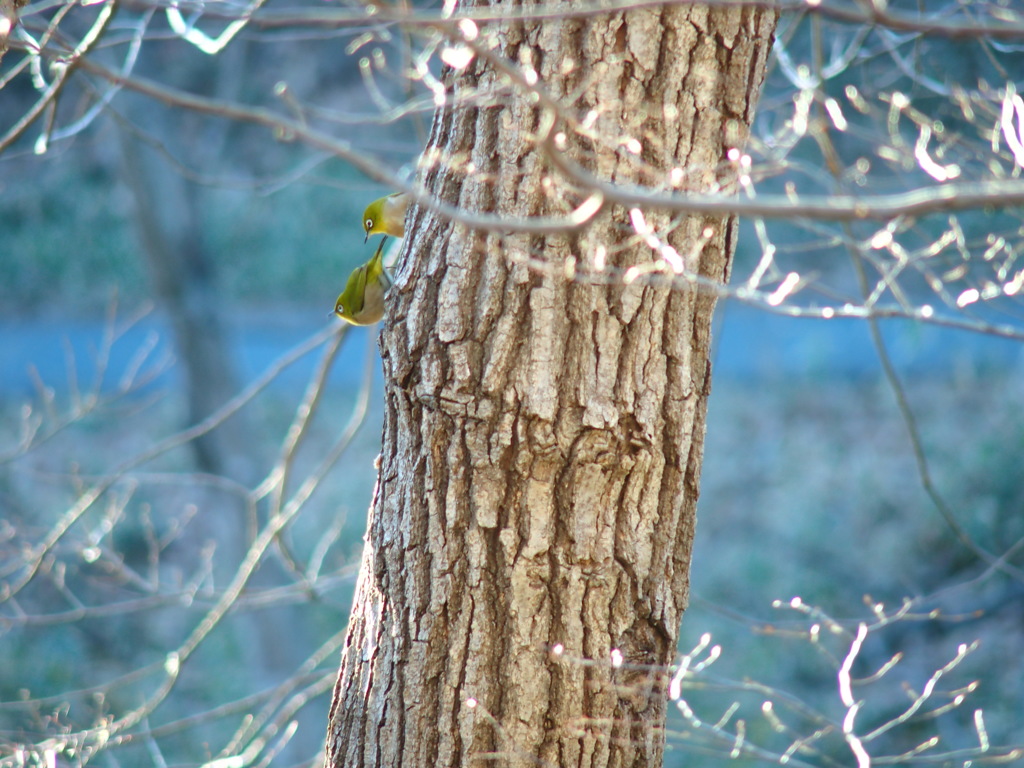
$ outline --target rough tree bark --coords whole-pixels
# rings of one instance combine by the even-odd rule
[[[652,250],[635,236],[627,210],[609,204],[583,232],[546,236],[476,232],[417,208],[380,340],[387,386],[384,442],[363,565],[330,717],[327,756],[329,766],[457,766],[482,764],[570,766],[654,766],[661,762],[665,700],[663,666],[672,662],[689,588],[689,571],[710,375],[708,352],[714,295],[686,287],[580,278],[600,250],[610,270],[653,260]],[[728,149],[744,145],[769,50],[776,16],[764,8],[676,5],[597,17],[502,25],[496,55],[537,72],[537,87],[565,107],[555,121],[567,155],[607,182],[702,190],[729,180]],[[426,189],[463,209],[523,217],[566,212],[586,195],[558,175],[537,144],[548,108],[478,57],[467,70],[447,74],[448,94],[477,93],[494,99],[438,110],[426,156],[444,159],[423,171]],[[694,270],[712,281],[726,281],[735,241],[735,220],[701,216],[676,220],[648,211],[646,217]]]

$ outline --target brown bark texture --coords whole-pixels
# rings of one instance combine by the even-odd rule
[[[608,203],[585,229],[545,236],[478,231],[414,207],[380,342],[387,390],[383,446],[364,559],[330,717],[326,760],[330,766],[652,766],[660,764],[664,738],[665,666],[672,662],[689,590],[689,571],[710,379],[709,346],[714,293],[684,281],[621,280],[622,270],[657,258],[634,230],[628,209]],[[559,173],[539,144],[553,130],[564,155],[606,183],[705,191],[736,181],[726,152],[744,145],[771,44],[776,16],[763,8],[675,5],[593,17],[501,24],[493,53],[535,81],[539,97],[486,54],[446,78],[448,103],[437,112],[420,176],[431,194],[464,210],[521,218],[565,214],[590,192]],[[644,216],[695,273],[720,284],[727,278],[737,229],[732,217],[671,217],[653,210]],[[481,41],[496,30],[481,25]]]

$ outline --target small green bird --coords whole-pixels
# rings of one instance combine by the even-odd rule
[[[370,235],[381,233],[397,237],[404,237],[404,226],[406,214],[411,198],[407,193],[396,192],[376,200],[369,204],[363,213],[363,227],[366,234],[364,243]]]
[[[333,314],[354,325],[369,325],[380,321],[384,312],[384,297],[392,283],[383,265],[383,251],[387,235],[381,241],[376,251],[369,261],[355,269],[349,277],[344,290],[338,297]]]

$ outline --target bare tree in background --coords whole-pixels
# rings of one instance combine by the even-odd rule
[[[1023,755],[1006,680],[972,681],[969,664],[987,650],[959,637],[951,649],[942,611],[975,620],[975,606],[1012,602],[1023,584],[1018,494],[987,511],[934,470],[937,457],[893,361],[884,321],[896,318],[1016,341],[1024,338],[1020,309],[1024,148],[1024,17],[1002,2],[598,3],[522,6],[133,5],[85,4],[0,4],[0,22],[12,17],[0,85],[16,108],[3,111],[0,162],[17,169],[99,132],[109,116],[170,156],[169,148],[122,108],[126,97],[159,101],[191,136],[220,125],[212,143],[247,170],[253,188],[289,188],[332,161],[415,197],[380,340],[386,381],[384,438],[362,569],[348,632],[340,498],[329,470],[350,447],[352,433],[329,423],[319,440],[327,373],[342,340],[325,329],[288,359],[325,344],[324,355],[286,430],[266,431],[279,453],[254,482],[167,470],[178,449],[217,431],[285,367],[283,363],[197,425],[100,467],[68,455],[96,421],[114,423],[134,407],[138,376],[72,393],[65,408],[46,387],[5,433],[10,511],[0,532],[0,606],[12,657],[34,659],[41,674],[23,684],[1,669],[3,690],[33,689],[0,707],[13,723],[0,737],[2,766],[100,760],[232,766],[323,762],[322,727],[333,685],[326,753],[329,763],[657,764],[665,740],[735,758],[792,765],[1013,761]],[[688,585],[710,372],[711,312],[723,299],[774,314],[864,322],[904,429],[900,445],[927,505],[888,516],[926,516],[911,599],[869,600],[846,621],[797,597],[777,604],[790,618],[764,624],[721,605],[742,626],[797,643],[727,680],[712,671],[723,650],[705,636],[673,665]],[[265,688],[236,644],[253,642],[254,610],[307,643],[280,686]],[[183,546],[195,518],[224,513],[224,494],[244,517],[244,541]],[[810,656],[825,664],[824,695],[791,694],[763,678]],[[225,92],[172,68],[142,71],[139,60],[159,45],[234,82]],[[769,565],[730,574],[737,603],[791,555],[756,540],[754,554]],[[990,619],[988,670],[1009,663],[1024,637],[1012,623]],[[751,485],[750,520],[784,516],[758,496],[756,457],[737,457],[736,485]],[[210,186],[239,184],[232,166],[172,158],[184,173]],[[858,564],[902,588],[899,557],[862,549]],[[71,658],[91,644],[108,655],[74,674],[38,660]],[[426,148],[399,143],[397,129],[435,113]],[[38,489],[53,453],[68,465],[54,493]],[[66,626],[73,651],[32,656]],[[360,240],[358,203],[333,213]],[[302,713],[316,712],[316,736],[292,740]],[[260,66],[227,66],[241,39]],[[360,86],[337,76],[357,56]],[[115,316],[100,357],[125,327]],[[959,468],[959,438],[942,444]],[[3,174],[7,188],[26,188],[25,177]],[[766,85],[756,121],[752,109],[763,75]],[[353,426],[365,408],[365,388],[353,408]]]

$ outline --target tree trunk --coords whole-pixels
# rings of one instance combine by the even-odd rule
[[[572,234],[506,236],[472,230],[417,209],[380,340],[387,388],[384,441],[366,551],[329,723],[329,766],[460,766],[464,765],[653,766],[662,761],[666,666],[672,661],[689,589],[689,572],[710,376],[708,353],[714,294],[685,285],[623,280],[622,270],[657,257],[632,228],[629,210],[608,204],[585,230]],[[554,129],[565,133],[564,154],[606,182],[699,190],[730,181],[726,153],[745,142],[776,19],[766,9],[677,5],[595,17],[502,25],[495,54],[518,67],[533,67],[546,98],[536,99],[478,58],[460,74],[447,73],[448,97],[477,92],[482,101],[439,109],[426,155],[445,159],[424,172],[426,189],[459,209],[522,217],[566,213],[586,195],[559,176],[536,144],[549,96],[563,106]],[[646,211],[646,220],[686,261],[688,269],[718,283],[726,281],[735,241],[735,219],[703,216],[677,219]]]
[[[126,180],[134,197],[141,244],[159,308],[166,313],[173,331],[175,347],[181,359],[187,410],[186,420],[189,425],[197,424],[231,399],[239,390],[222,317],[223,298],[216,293],[213,262],[203,242],[198,194],[179,173],[133,135],[123,131],[120,144]],[[197,468],[204,472],[231,477],[242,482],[254,482],[256,464],[243,415],[236,414],[217,429],[190,441]]]

